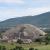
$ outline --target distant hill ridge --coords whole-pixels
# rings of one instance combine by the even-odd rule
[[[45,26],[49,25],[48,27],[50,27],[50,17],[50,12],[47,12],[39,15],[33,16],[28,16],[15,18],[10,19],[0,22],[0,26],[1,28],[4,27],[12,27],[17,25],[18,24],[32,24],[37,26],[44,25],[42,26],[46,25]]]

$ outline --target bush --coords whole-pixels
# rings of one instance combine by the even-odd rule
[[[24,48],[20,47],[19,50],[24,50]]]
[[[18,38],[17,43],[22,44],[23,42],[20,38],[19,40]]]
[[[3,46],[2,50],[6,50],[6,48],[7,47]]]
[[[17,47],[14,49],[19,50],[23,50],[25,49],[19,46],[15,46]]]
[[[9,49],[12,50],[14,49]]]
[[[46,41],[45,45],[48,45],[48,41]]]
[[[0,50],[1,50],[2,46],[0,46]]]
[[[15,49],[18,50],[19,50],[20,47],[16,46]]]
[[[49,41],[48,35],[46,38],[45,45],[48,45]]]
[[[34,48],[29,48],[29,50],[34,50]]]
[[[14,50],[16,50],[16,48],[11,49]],[[18,48],[18,50],[19,50],[19,49]]]

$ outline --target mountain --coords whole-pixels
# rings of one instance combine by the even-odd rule
[[[41,27],[47,26],[45,27],[50,27],[50,12],[47,12],[39,15],[31,16],[27,16],[15,18],[13,18],[0,22],[0,26],[1,28],[6,27],[11,27],[15,26],[19,24],[32,24],[38,26],[43,26]]]

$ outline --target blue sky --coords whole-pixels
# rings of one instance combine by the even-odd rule
[[[6,19],[18,17],[31,15],[36,15],[50,11],[50,0],[0,0],[0,21],[6,20]]]

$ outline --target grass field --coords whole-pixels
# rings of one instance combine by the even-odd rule
[[[37,43],[25,44],[16,44],[16,43],[12,45],[13,44],[7,43],[0,43],[0,45],[5,46],[7,50],[10,50],[11,48],[15,48],[15,46],[22,46],[25,50],[29,50],[29,48],[37,48],[39,50],[50,50],[50,45],[46,45],[42,44],[41,45]]]

